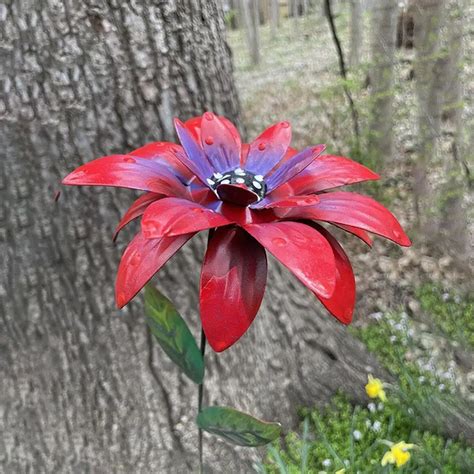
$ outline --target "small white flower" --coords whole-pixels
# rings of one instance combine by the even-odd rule
[[[371,421],[367,419],[365,422],[366,427],[369,428],[371,427]]]
[[[375,403],[372,402],[367,405],[369,411],[372,413],[376,411],[376,407]]]
[[[332,465],[332,461],[329,459],[325,459],[322,461],[322,465],[325,467],[330,467]]]
[[[390,338],[390,342],[392,342],[392,343],[396,341],[397,340],[397,336],[393,335],[391,335]]]
[[[361,439],[362,437],[362,433],[358,430],[354,430],[352,434],[354,439],[357,441]]]
[[[372,430],[376,432],[379,432],[381,429],[381,422],[377,420],[377,421],[374,422],[372,426]]]
[[[439,384],[438,388],[440,391],[444,391],[446,387],[445,384]]]
[[[344,464],[347,468],[350,464],[350,461],[347,459],[344,460]]]
[[[381,411],[384,409],[384,404],[381,402],[380,402],[377,407],[378,410]]]
[[[409,407],[408,410],[407,410],[410,415],[414,415],[414,411],[413,408]]]
[[[419,377],[418,380],[420,383],[424,383],[426,379],[425,376],[424,377],[423,375]]]

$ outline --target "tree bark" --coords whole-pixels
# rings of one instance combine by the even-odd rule
[[[359,66],[360,62],[361,51],[363,36],[362,37],[363,22],[363,11],[362,0],[350,0],[351,17],[350,26],[350,65],[353,67]]]
[[[382,161],[381,165],[392,157],[392,130],[393,124],[392,120],[393,108],[393,74],[395,55],[396,27],[398,2],[394,0],[381,0],[373,9],[371,31],[372,29],[372,66],[370,72],[371,95],[369,150],[371,157]]]
[[[191,472],[197,467],[196,386],[183,377],[154,342],[145,325],[141,298],[122,311],[114,309],[113,283],[120,254],[133,229],[125,232],[117,249],[110,238],[119,216],[133,199],[128,191],[67,188],[56,205],[53,199],[61,178],[76,166],[97,156],[128,151],[152,140],[173,140],[172,115],[186,118],[210,108],[239,122],[239,111],[228,48],[224,40],[224,21],[218,2],[197,3],[184,1],[156,4],[150,0],[130,3],[110,1],[33,0],[4,3],[0,8],[0,26],[3,42],[0,48],[0,74],[4,80],[0,106],[1,141],[0,196],[0,321],[0,407],[0,471],[5,472],[106,472],[160,473]],[[284,424],[285,431],[294,425],[297,406],[325,402],[340,387],[362,401],[366,371],[381,372],[362,345],[323,312],[312,296],[272,261],[267,295],[258,319],[245,337],[228,352],[208,355],[204,404],[226,404]],[[196,238],[157,277],[158,285],[177,305],[197,337],[199,333],[197,287],[204,240]],[[247,472],[260,451],[237,449],[206,435],[204,456],[210,472]]]

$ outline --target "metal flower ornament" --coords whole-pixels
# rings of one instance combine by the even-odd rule
[[[362,165],[347,158],[324,153],[325,145],[311,146],[299,152],[290,147],[291,129],[289,122],[281,122],[268,128],[250,144],[243,144],[235,126],[226,118],[208,112],[184,123],[176,118],[175,126],[181,145],[162,142],[151,143],[130,153],[99,158],[76,169],[62,181],[67,185],[113,186],[144,191],[123,216],[115,232],[114,239],[123,227],[136,218],[141,217],[141,228],[125,250],[120,263],[116,283],[116,301],[119,308],[125,306],[184,244],[199,232],[209,230],[209,238],[200,278],[200,312],[203,332],[200,351],[185,323],[166,298],[149,285],[145,293],[147,319],[153,333],[169,356],[202,388],[204,345],[207,340],[214,351],[221,352],[235,344],[249,328],[259,309],[265,290],[267,274],[267,250],[311,291],[334,317],[344,324],[351,323],[356,293],[354,275],[350,262],[342,247],[322,223],[331,224],[357,236],[370,246],[372,242],[369,233],[377,234],[403,246],[410,246],[410,241],[397,220],[385,207],[369,197],[336,189],[342,186],[380,178],[377,174]],[[263,422],[226,407],[211,407],[200,411],[197,421],[200,428],[220,435],[235,443],[250,446],[265,444],[280,434],[279,424]]]

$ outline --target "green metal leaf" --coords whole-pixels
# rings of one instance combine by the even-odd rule
[[[185,322],[168,299],[152,286],[148,285],[145,290],[145,301],[146,319],[152,333],[162,348],[172,361],[176,363],[191,380],[198,384],[202,383],[204,375],[204,361],[200,351],[188,327]]]
[[[234,444],[242,446],[251,447],[261,446],[269,443],[279,437],[281,433],[281,427],[280,423],[265,422],[257,419],[249,415],[228,407],[216,407],[207,407],[199,413],[197,417],[197,424],[201,429],[219,436]]]

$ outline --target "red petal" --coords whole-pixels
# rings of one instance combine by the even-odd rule
[[[200,309],[203,328],[210,345],[216,352],[220,352],[231,346],[245,333],[257,314],[264,294],[267,272],[267,263],[265,251],[259,243],[239,227],[218,229],[209,242],[202,269],[200,287]]]
[[[169,197],[162,199],[150,205],[146,210],[142,219],[142,232],[146,238],[157,238],[182,234],[199,231],[231,224],[232,222],[221,214],[205,207],[197,203],[182,199]]]
[[[291,208],[301,206],[306,206],[313,205],[319,202],[319,197],[316,195],[306,195],[302,196],[291,196],[275,201],[269,203],[264,206],[265,209],[272,208],[284,208],[289,207]]]
[[[331,246],[321,233],[306,224],[294,222],[278,222],[274,223],[245,225],[244,228],[294,274],[304,284],[315,293],[326,298],[331,297],[334,291],[336,280],[336,269],[334,256]]]
[[[244,164],[246,170],[250,171],[255,174],[267,175],[282,159],[287,151],[291,140],[291,125],[287,122],[280,122],[268,128],[250,144],[248,155]]]
[[[347,225],[360,228],[367,231],[383,236],[403,246],[410,246],[411,242],[392,213],[379,203],[371,198],[356,193],[344,192],[339,191],[319,195],[320,202],[314,206],[295,208],[284,213],[284,217],[311,219],[333,222],[337,224]]]
[[[319,145],[307,148],[299,153],[291,157],[277,168],[266,180],[267,188],[268,193],[282,185],[309,166],[325,149],[325,145]]]
[[[117,237],[119,232],[129,223],[136,218],[143,214],[146,208],[153,202],[165,196],[154,193],[146,193],[138,198],[129,208],[124,215],[120,221],[114,233],[113,237],[113,241],[115,241]]]
[[[163,165],[144,158],[134,157],[130,155],[112,155],[94,160],[79,167],[62,180],[63,184],[72,185],[109,186],[136,189],[169,195],[184,195],[186,191],[185,187],[178,178],[170,169]]]
[[[351,323],[355,304],[356,291],[354,274],[349,259],[343,249],[334,237],[325,229],[318,225],[314,225],[326,238],[333,249],[336,265],[336,285],[333,295],[329,298],[325,298],[317,295],[319,299],[332,315],[345,324]]]
[[[194,174],[190,172],[188,168],[184,166],[178,158],[177,155],[184,152],[183,148],[177,144],[165,142],[152,142],[137,149],[130,153],[132,156],[154,160],[167,166],[174,171],[174,173],[178,175],[186,181],[190,181],[194,176]]]
[[[201,126],[202,116],[198,116],[189,119],[184,122],[184,125],[192,135],[197,142],[200,143],[201,139]]]
[[[370,247],[372,247],[373,241],[371,237],[367,232],[362,229],[348,225],[338,224],[332,222],[330,223],[356,236],[364,242]]]
[[[128,246],[125,251],[120,262],[116,282],[116,302],[118,307],[121,308],[126,305],[167,261],[194,235],[193,233],[182,235],[175,237],[168,237],[160,239],[147,239],[140,232],[134,238]]]
[[[330,155],[323,155],[314,160],[306,169],[291,179],[288,183],[292,190],[292,194],[306,194],[313,193],[340,186],[352,184],[369,180],[375,180],[379,179],[379,175],[362,165],[345,157]]]
[[[203,116],[201,123],[201,143],[208,160],[214,171],[221,172],[232,170],[238,167],[240,162],[241,144],[240,136],[235,134],[235,131],[229,128],[228,123],[224,123],[218,116],[210,112],[206,112]]]

